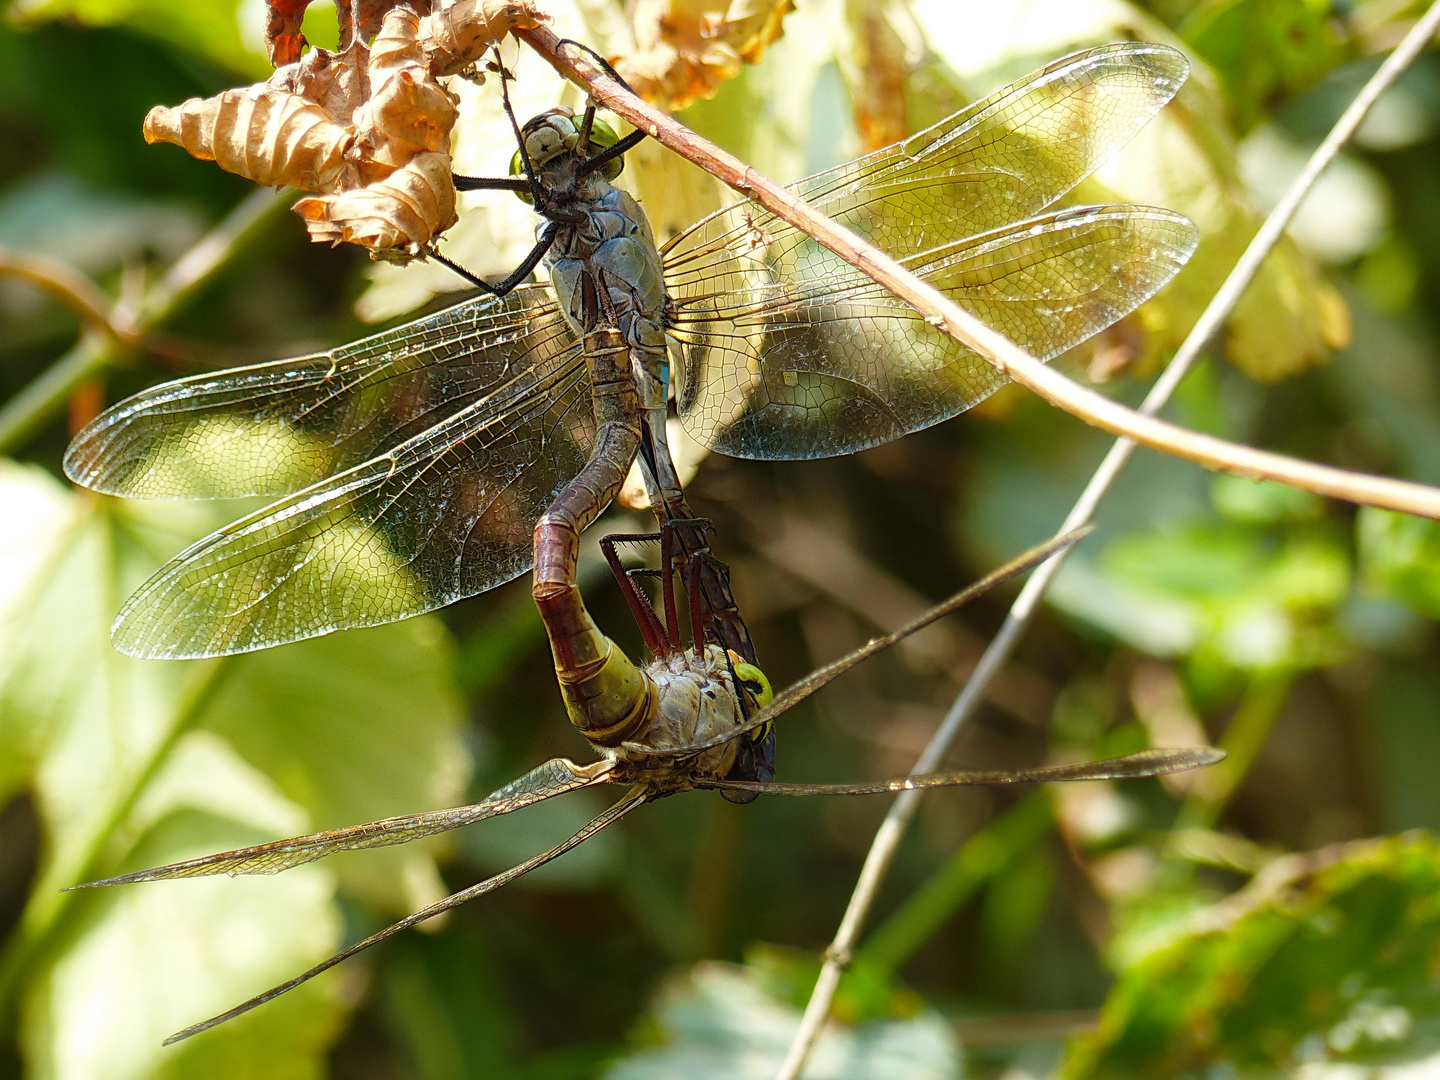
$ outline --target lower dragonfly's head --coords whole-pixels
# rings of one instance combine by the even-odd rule
[[[574,155],[580,159],[613,146],[619,139],[613,128],[597,117],[592,120],[587,147],[581,147],[583,116],[578,116],[568,107],[557,107],[545,111],[528,120],[521,129],[526,153],[533,168],[539,172],[544,171],[564,155]],[[606,180],[613,180],[623,170],[623,155],[605,163],[598,171]],[[510,174],[517,177],[523,174],[524,164],[518,148],[510,164]],[[528,194],[518,193],[523,200],[530,201]]]

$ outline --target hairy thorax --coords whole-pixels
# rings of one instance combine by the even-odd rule
[[[732,764],[736,750],[734,741],[683,759],[668,752],[732,731],[744,723],[748,715],[742,709],[725,651],[709,644],[698,657],[691,649],[667,659],[654,661],[644,670],[658,690],[657,705],[650,724],[626,743],[606,752],[616,764],[615,776],[643,781],[661,789],[686,790],[698,779],[722,779]]]

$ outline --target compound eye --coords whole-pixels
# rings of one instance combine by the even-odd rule
[[[757,707],[763,708],[773,700],[773,690],[767,677],[757,666],[744,662],[734,664],[735,675],[743,689],[751,698]]]
[[[511,160],[509,168],[509,175],[513,177],[524,176],[523,162],[518,148]],[[533,205],[533,196],[527,191],[516,191],[516,195],[520,200],[528,205]]]
[[[596,117],[592,121],[589,143],[592,149],[605,149],[614,145],[619,141],[619,137],[613,128],[600,118]],[[624,163],[622,155],[607,163],[601,171],[605,178],[612,180],[622,172]]]

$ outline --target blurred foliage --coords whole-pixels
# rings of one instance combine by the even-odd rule
[[[139,663],[111,652],[106,634],[117,605],[160,560],[238,508],[123,503],[69,491],[57,477],[68,433],[105,401],[182,372],[300,353],[441,301],[458,283],[436,264],[366,265],[354,252],[306,246],[300,222],[275,213],[226,250],[220,269],[165,317],[166,358],[118,354],[54,393],[25,395],[89,345],[65,307],[0,277],[0,395],[32,423],[0,473],[0,1077],[332,1076],[349,1080],[773,1075],[884,806],[875,800],[763,800],[743,808],[698,793],[644,810],[563,861],[205,1037],[162,1051],[160,1037],[286,976],[445,890],[469,884],[568,834],[599,805],[584,792],[470,830],[435,848],[358,853],[270,878],[200,880],[61,894],[63,885],[230,846],[446,804],[490,790],[549,755],[582,753],[563,719],[538,620],[523,581],[421,620],[218,662]],[[1053,583],[1051,602],[956,748],[956,763],[995,767],[1206,740],[1231,751],[1224,766],[1196,776],[1037,793],[957,791],[929,797],[888,881],[808,1075],[823,1077],[1358,1075],[1433,1069],[1440,849],[1428,830],[1440,830],[1440,532],[1434,524],[1223,477],[1142,450],[1098,512],[1100,527]],[[1074,198],[1156,203],[1188,213],[1202,229],[1202,248],[1171,289],[1061,364],[1122,401],[1137,402],[1288,182],[1420,7],[1388,0],[1027,0],[803,0],[767,54],[682,118],[765,172],[789,181],[928,123],[1064,52],[1126,37],[1186,46],[1196,67],[1180,98]],[[1169,416],[1191,428],[1346,467],[1440,481],[1440,60],[1427,54],[1383,97],[1352,146],[1322,180],[1212,351],[1181,386]],[[707,459],[694,483],[769,674],[784,685],[1054,529],[1110,440],[1010,390],[967,417],[846,460],[773,464]],[[132,306],[248,193],[244,182],[138,135],[145,110],[264,77],[260,4],[245,0],[11,0],[0,40],[0,245],[59,258]],[[1005,612],[1001,596],[870,664],[782,724],[782,779],[848,779],[906,770]],[[510,269],[534,222],[508,193],[468,193],[446,252],[480,274]],[[624,170],[663,238],[722,203],[717,184],[645,144]],[[492,86],[464,85],[455,156],[463,173],[503,173],[513,149]],[[634,47],[622,3],[555,0],[556,29],[616,56]],[[532,56],[515,52],[519,112],[577,100]],[[600,623],[637,649],[622,601],[588,551],[587,588]],[[305,20],[312,41],[333,33],[334,10],[316,4]],[[592,532],[643,524],[616,511]]]

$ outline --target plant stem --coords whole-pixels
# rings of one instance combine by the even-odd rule
[[[964,842],[948,861],[886,920],[856,953],[856,964],[889,977],[986,882],[1003,872],[1023,853],[1033,847],[1049,830],[1053,822],[1052,800],[1043,789],[1030,794]]]
[[[259,189],[242,200],[222,221],[179,258],[141,300],[132,333],[136,339],[183,308],[206,282],[292,201],[296,193]],[[0,454],[12,454],[59,414],[78,385],[127,360],[133,353],[108,334],[88,334],[0,409]]]

